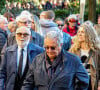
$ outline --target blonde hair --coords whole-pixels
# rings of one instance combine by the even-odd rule
[[[86,23],[84,23],[79,27],[83,27],[83,28],[85,32],[85,42],[87,47],[91,47],[89,48],[94,51],[98,49],[100,49],[100,43],[99,38],[93,26]],[[78,38],[77,35],[76,35],[73,40],[73,44],[74,43],[71,48],[70,51],[73,53],[77,52],[77,50],[81,49],[81,43],[80,43]]]

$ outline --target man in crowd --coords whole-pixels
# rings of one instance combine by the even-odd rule
[[[7,30],[8,22],[6,18],[4,16],[0,15],[0,53],[1,55],[1,51],[6,41],[7,37],[7,31],[6,33]],[[1,63],[1,58],[0,61]]]
[[[63,19],[59,18],[57,18],[56,17],[55,22],[58,26],[59,29],[62,30],[64,25],[64,23]]]
[[[56,20],[55,21],[58,26],[59,30],[60,30],[62,35],[63,35],[63,48],[68,51],[70,49],[71,45],[71,36],[68,34],[62,31],[64,25],[64,21],[60,18],[56,18]]]
[[[31,17],[29,17],[26,15],[20,15],[16,17],[16,20],[18,27],[25,26],[25,27],[30,28],[31,26]],[[2,56],[4,53],[6,48],[12,45],[16,44],[15,33],[16,32],[11,33],[7,38],[7,40],[3,48],[1,54],[2,52]]]
[[[57,32],[60,32],[62,35],[63,39],[62,39],[62,43],[65,50],[69,50],[70,47],[71,46],[71,37],[68,34],[66,35],[66,34],[63,34],[61,30],[60,31],[58,25],[53,21],[55,17],[55,13],[52,10],[44,11],[40,14],[40,17],[41,19],[40,19],[40,24],[41,24],[41,31],[42,31],[42,33],[45,38],[45,36],[49,31],[57,31]],[[61,28],[60,29],[61,29]]]
[[[81,60],[76,56],[70,53],[69,53],[62,49],[61,42],[61,34],[58,32],[54,31],[49,31],[45,37],[44,42],[45,52],[35,57],[34,62],[33,60],[32,64],[29,69],[25,80],[22,87],[22,90],[33,90],[34,87],[37,87],[37,90],[75,90],[75,83],[76,77],[79,81],[79,84],[76,90],[87,90],[89,81],[89,78],[87,73],[81,62]]]
[[[3,59],[1,63],[0,70],[0,90],[21,90],[21,87],[26,76],[29,66],[32,62],[34,57],[44,51],[43,48],[40,47],[35,45],[36,44],[30,43],[29,44],[31,34],[30,29],[26,27],[21,27],[17,29],[16,32],[16,38],[17,44],[14,45],[7,48],[4,54]]]
[[[42,34],[45,38],[46,33],[50,31],[53,31],[55,27],[55,31],[56,29],[58,32],[58,27],[56,23],[53,21],[55,17],[55,13],[51,10],[47,10],[49,11],[43,11],[40,15],[40,22]]]

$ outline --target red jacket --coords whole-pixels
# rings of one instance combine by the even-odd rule
[[[78,28],[76,26],[72,29],[69,25],[68,27],[63,29],[63,32],[67,33],[71,36],[72,36],[76,35]]]

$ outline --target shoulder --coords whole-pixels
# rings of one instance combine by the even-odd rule
[[[63,33],[64,31],[66,34],[67,31],[67,27],[63,29]]]
[[[6,51],[9,52],[15,51],[17,48],[17,44],[13,44],[15,45],[12,45],[6,48]]]
[[[71,36],[68,34],[64,32],[63,33],[64,37],[69,37],[71,40]]]
[[[36,52],[41,51],[43,52],[44,50],[45,49],[37,45],[30,42],[28,46],[29,49],[34,51],[38,51]]]
[[[16,37],[15,36],[15,32],[10,34],[9,33],[8,38]]]
[[[45,59],[45,52],[44,52],[42,53],[41,53],[35,56],[34,61],[33,59],[32,66],[34,64],[35,65],[39,64],[38,65],[40,64],[41,66],[41,64]]]
[[[79,56],[76,55],[71,53],[64,50],[63,52],[64,54],[65,59],[66,57],[65,61],[70,61],[68,62],[76,63],[81,61],[79,57]]]

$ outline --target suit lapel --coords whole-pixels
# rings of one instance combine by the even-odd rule
[[[10,55],[9,55],[11,59],[10,60],[10,61],[12,65],[12,69],[16,74],[17,72],[17,46],[14,46],[14,48],[13,46],[9,52],[9,54],[12,54]]]

